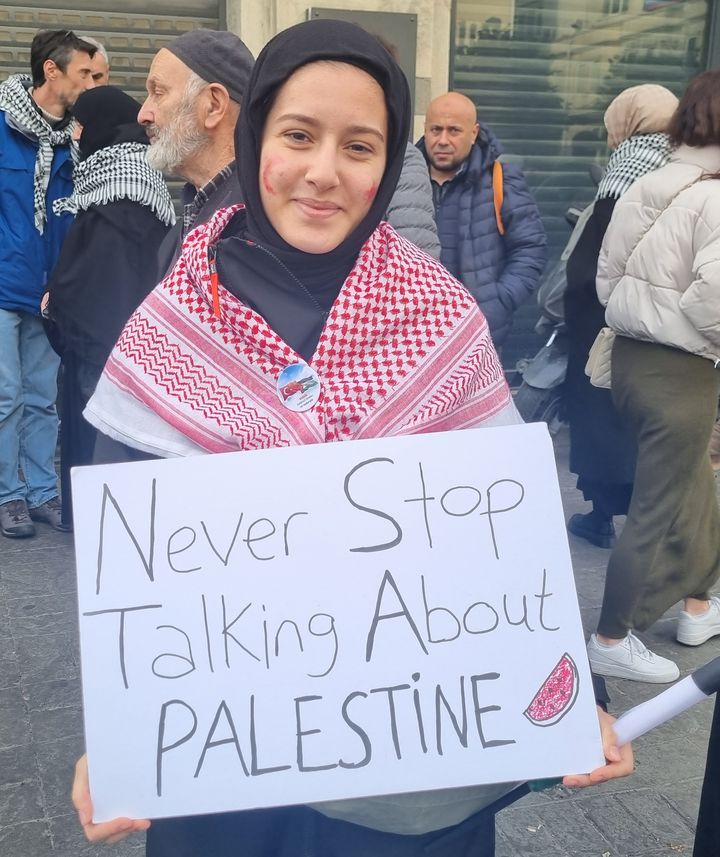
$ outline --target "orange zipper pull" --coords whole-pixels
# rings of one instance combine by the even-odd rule
[[[216,261],[216,252],[215,247],[211,247],[209,251],[210,282],[212,299],[213,315],[220,320],[221,314],[219,295],[219,284]]]

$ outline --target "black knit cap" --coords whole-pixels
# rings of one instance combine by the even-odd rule
[[[208,83],[220,83],[226,88],[232,100],[240,104],[243,100],[254,62],[252,54],[243,42],[232,32],[201,29],[196,29],[180,36],[164,47]]]

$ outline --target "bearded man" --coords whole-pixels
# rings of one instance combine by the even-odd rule
[[[146,83],[147,97],[138,115],[138,122],[145,127],[150,141],[147,158],[151,166],[170,176],[181,176],[187,183],[182,193],[183,216],[160,246],[158,274],[160,280],[178,258],[182,242],[191,228],[207,221],[219,209],[241,201],[240,190],[234,168],[234,130],[254,60],[249,50],[239,38],[230,32],[199,29],[183,34],[158,52],[152,62]]]

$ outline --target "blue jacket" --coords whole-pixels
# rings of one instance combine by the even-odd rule
[[[527,185],[523,172],[517,165],[503,163],[504,183],[504,199],[501,211],[505,234],[501,237],[496,224],[492,182],[492,167],[502,150],[490,128],[481,125],[477,141],[456,177],[442,185],[432,182],[439,238],[442,246],[441,262],[471,292],[487,319],[495,346],[500,345],[510,331],[513,312],[538,286],[546,258],[546,237],[537,206]],[[417,145],[428,160],[423,140]]]
[[[4,111],[0,111],[0,309],[39,315],[40,302],[49,273],[57,261],[62,244],[73,219],[69,214],[57,216],[52,213],[53,200],[72,194],[72,174],[73,166],[69,146],[62,146],[55,149],[47,195],[47,221],[42,235],[34,226],[33,181],[38,145],[35,140],[25,135],[9,124]]]

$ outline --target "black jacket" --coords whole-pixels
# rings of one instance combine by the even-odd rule
[[[588,481],[632,486],[637,454],[637,444],[632,432],[626,427],[613,406],[610,391],[592,386],[584,371],[589,351],[600,329],[605,326],[605,310],[598,301],[596,289],[596,275],[599,252],[615,205],[615,199],[602,199],[597,201],[578,241],[567,262],[567,288],[565,294],[565,318],[568,341],[568,365],[564,391],[566,414],[570,424],[570,470]],[[626,514],[628,510],[614,500],[612,514]]]
[[[500,236],[496,220],[492,181],[493,165],[502,152],[499,142],[489,128],[481,125],[479,135],[461,171],[456,177],[441,186],[433,183],[437,227],[441,245],[441,262],[472,294],[486,317],[494,343],[499,346],[509,333],[515,309],[537,288],[546,260],[546,237],[537,206],[520,167],[512,163],[503,164],[504,182],[504,199],[501,211],[505,234]],[[418,146],[427,159],[424,141],[419,141]]]
[[[242,196],[236,170],[234,168],[230,175],[208,198],[193,223],[193,228],[206,222],[220,209],[242,202]],[[157,282],[163,279],[180,256],[181,247],[188,230],[184,226],[182,213],[175,225],[166,236],[158,250],[157,261]],[[192,203],[197,191],[192,185],[187,184],[183,189],[181,202],[183,206]]]
[[[150,208],[125,199],[98,206],[92,206],[78,213],[65,241],[58,261],[48,281],[50,321],[46,328],[53,347],[61,354],[71,350],[86,361],[102,367],[130,315],[157,283],[155,262],[158,248],[169,228],[161,222]]]

